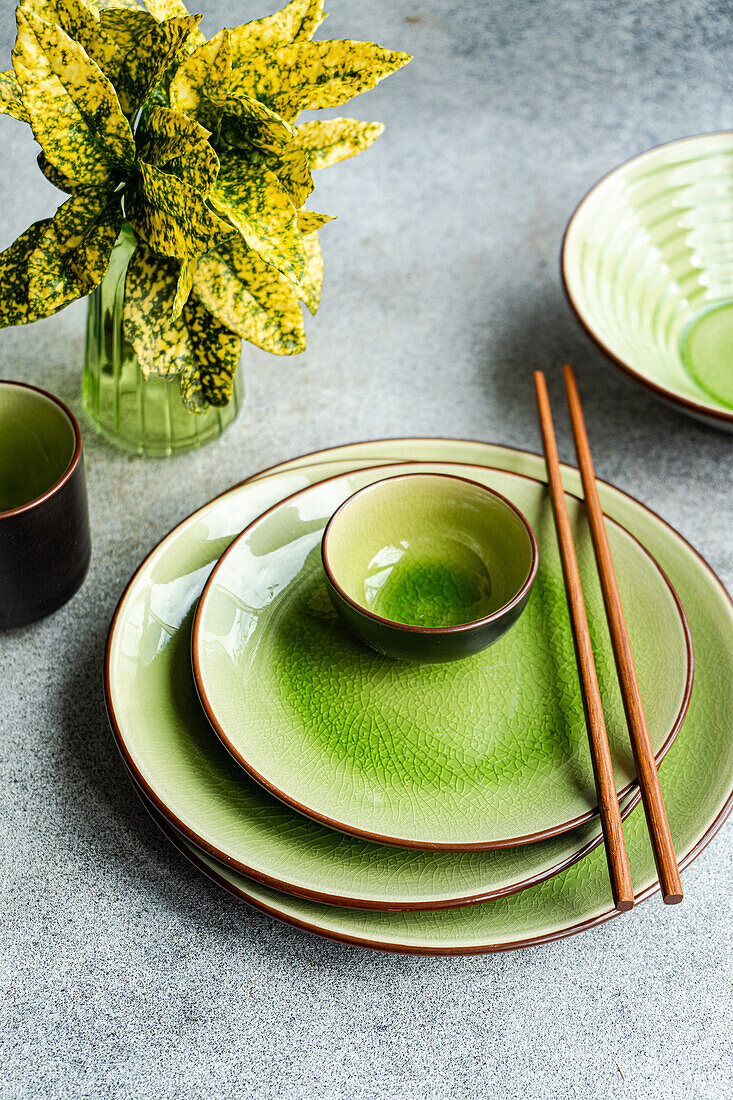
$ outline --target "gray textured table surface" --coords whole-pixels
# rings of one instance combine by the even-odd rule
[[[674,910],[655,900],[591,933],[521,953],[460,959],[427,959],[374,954],[317,940],[260,915],[205,881],[160,835],[133,795],[107,728],[101,684],[103,646],[110,617],[127,579],[144,555],[182,517],[252,471],[303,451],[343,441],[396,434],[435,434],[482,438],[537,450],[530,370],[573,360],[579,372],[599,472],[659,511],[696,545],[731,587],[731,439],[667,409],[613,371],[582,337],[563,300],[557,272],[561,234],[570,210],[599,175],[644,147],[733,123],[733,16],[727,2],[487,2],[334,0],[324,36],[374,39],[416,55],[412,65],[351,106],[350,114],[384,120],[388,129],[373,151],[319,176],[315,208],[340,215],[323,233],[327,275],[322,310],[309,324],[308,352],[289,361],[246,350],[247,409],[221,442],[175,461],[139,460],[114,451],[83,423],[94,541],[93,565],[81,594],[48,621],[0,638],[0,780],[3,900],[0,1011],[0,1097],[14,1097],[578,1097],[721,1098],[731,1096],[731,833],[724,830],[685,875],[686,901]],[[0,332],[0,376],[39,383],[61,395],[80,416],[84,304],[33,327]],[[1,246],[54,208],[54,193],[35,167],[35,148],[23,124],[2,118]],[[263,5],[206,1],[208,31],[264,13]],[[14,34],[10,0],[3,0],[0,21],[1,57],[6,60]],[[571,457],[564,416],[560,448]],[[560,408],[557,370],[550,385]]]

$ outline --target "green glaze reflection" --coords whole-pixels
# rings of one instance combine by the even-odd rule
[[[456,539],[446,538],[418,538],[406,546],[389,546],[372,560],[365,582],[365,605],[376,614],[396,622],[425,627],[446,627],[470,622],[491,614],[491,582],[485,564],[479,556]]]
[[[64,411],[50,398],[34,390],[3,383],[0,387],[0,512],[20,507],[43,495],[63,476],[71,461],[75,447],[75,436],[73,426]]]
[[[221,559],[199,604],[195,650],[207,707],[237,758],[284,798],[351,831],[418,845],[458,846],[508,843],[568,826],[595,808],[596,799],[555,531],[545,484],[491,471],[478,471],[475,476],[515,503],[532,525],[539,545],[539,571],[524,613],[505,635],[484,651],[454,663],[402,663],[380,655],[357,641],[331,605],[319,553],[320,534],[337,507],[361,488],[387,484],[380,470],[354,473],[302,491],[252,524]],[[678,610],[656,565],[626,533],[612,524],[609,533],[655,752],[664,743],[679,711],[686,682],[687,652]],[[592,547],[581,501],[568,500],[617,781],[620,790],[632,782],[634,770]],[[358,577],[364,542],[384,520],[384,511],[375,509],[373,524],[359,515],[360,543],[345,536],[337,555]],[[441,467],[414,466],[405,473],[440,473]],[[508,563],[491,578],[511,576]]]
[[[683,334],[680,343],[680,351],[684,365],[696,382],[714,398],[733,408],[733,300],[722,304],[718,303],[693,320]]]

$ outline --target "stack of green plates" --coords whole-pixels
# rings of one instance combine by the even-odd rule
[[[174,529],[140,566],[123,595],[110,630],[106,663],[106,697],[112,728],[135,783],[166,834],[204,873],[241,898],[284,921],[333,939],[387,950],[440,954],[504,950],[567,936],[613,916],[561,572],[540,456],[488,444],[434,439],[401,439],[358,444],[309,455],[259,475],[209,503]],[[328,518],[343,500],[367,483],[405,471],[454,472],[492,487],[517,503],[536,531],[541,567],[526,612],[506,636],[482,654],[443,666],[400,665],[370,652],[348,634],[328,602],[320,566],[320,538]],[[610,485],[600,489],[657,761],[675,846],[683,868],[704,848],[730,810],[733,781],[733,606],[718,579],[684,539],[649,510]],[[658,885],[639,797],[598,583],[575,470],[563,469],[576,540],[637,898],[647,897]],[[194,614],[195,658],[199,696],[190,665]]]

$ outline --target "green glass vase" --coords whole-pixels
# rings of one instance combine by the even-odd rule
[[[236,417],[243,402],[241,372],[237,371],[231,403],[220,409],[210,408],[206,413],[196,414],[188,411],[182,401],[178,379],[144,378],[134,350],[124,337],[123,324],[126,271],[137,242],[132,229],[125,225],[113,249],[108,270],[99,286],[88,298],[86,349],[83,388],[84,406],[96,429],[119,448],[146,456],[170,456],[193,450],[218,437]]]

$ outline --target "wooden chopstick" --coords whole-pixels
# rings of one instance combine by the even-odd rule
[[[580,579],[562,482],[556,440],[544,374],[538,371],[533,375],[552,504],[560,553],[592,760],[593,770],[614,904],[618,911],[628,911],[634,907],[634,897],[610,753]]]
[[[584,488],[585,502],[602,590],[637,774],[664,902],[673,905],[683,900],[682,885],[667,818],[652,746],[643,707],[601,505],[598,492],[581,403],[572,366],[566,364],[564,368],[565,387],[578,463]]]

